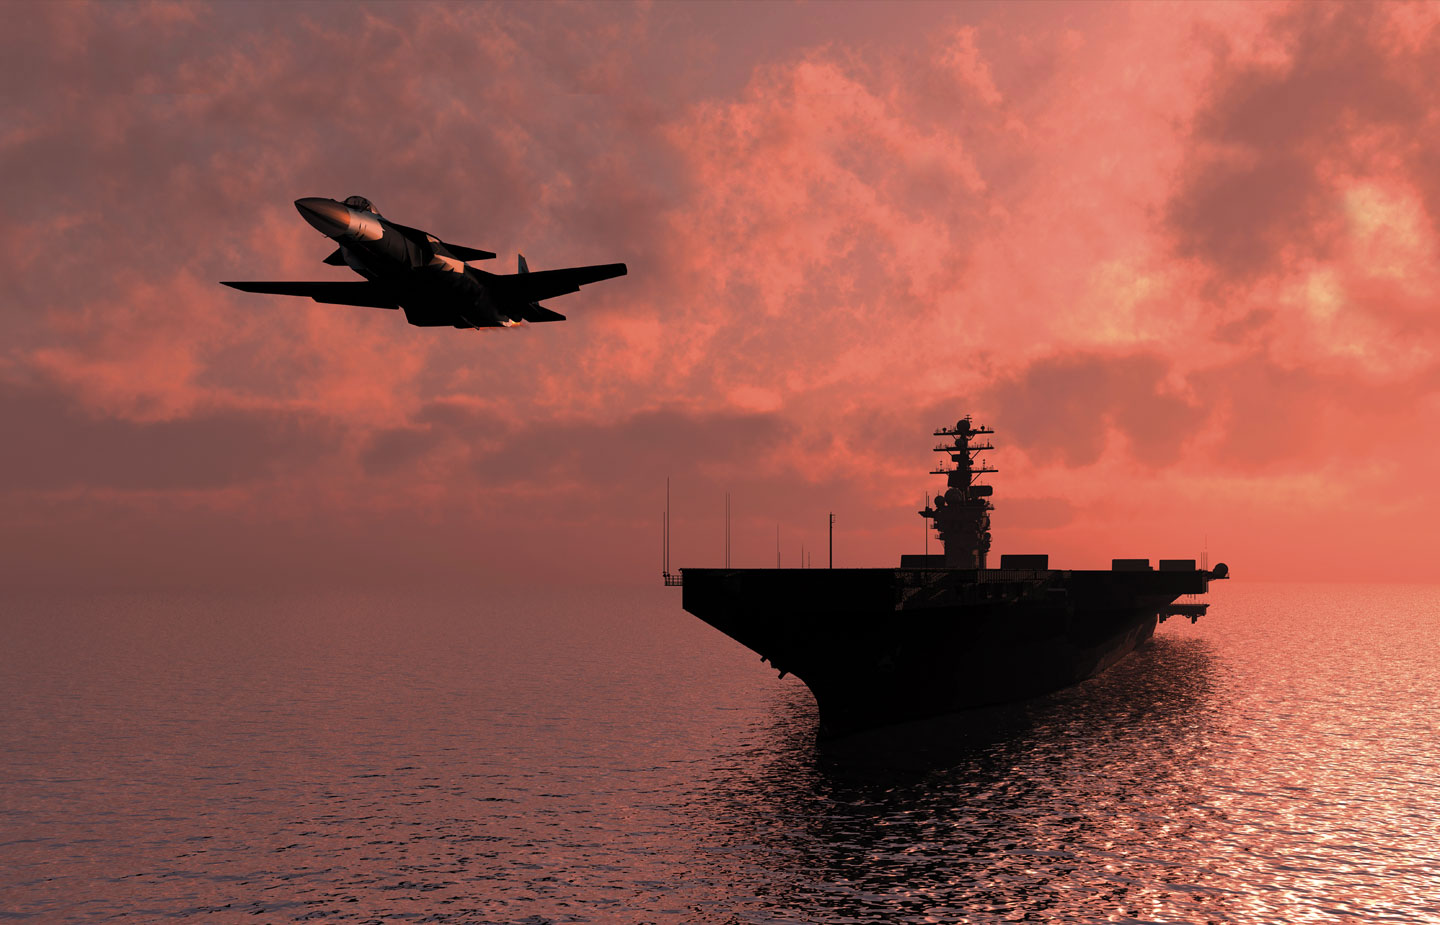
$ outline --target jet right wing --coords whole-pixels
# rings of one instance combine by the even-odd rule
[[[513,275],[491,277],[490,282],[507,297],[527,303],[533,303],[557,296],[578,291],[581,285],[624,275],[628,272],[624,262],[602,265],[524,272]]]
[[[485,250],[452,244],[448,242],[442,242],[445,248],[456,258],[464,262],[492,259],[497,254]]]
[[[495,253],[481,249],[464,246],[441,241],[442,246],[454,257],[464,262],[492,259],[496,257]],[[439,239],[422,230],[392,222],[387,219],[387,223],[403,235],[424,247],[428,247],[431,241],[438,241]]]
[[[221,282],[221,284],[245,292],[288,295],[307,297],[321,303],[392,309],[398,309],[399,305],[387,290],[370,281],[306,282],[232,282]]]

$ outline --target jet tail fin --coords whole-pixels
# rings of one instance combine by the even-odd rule
[[[531,302],[520,309],[520,316],[525,320],[531,322],[562,321],[566,320],[566,316],[542,306],[535,302]],[[517,254],[517,266],[518,274],[526,274],[530,272],[526,258],[521,254]]]

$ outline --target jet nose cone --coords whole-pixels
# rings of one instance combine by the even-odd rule
[[[309,197],[296,200],[294,204],[299,212],[306,221],[322,233],[330,237],[335,237],[346,232],[349,227],[350,210],[345,206],[331,199],[320,197]]]

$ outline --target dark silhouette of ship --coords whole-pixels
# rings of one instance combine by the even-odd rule
[[[990,449],[991,428],[974,426],[969,416],[934,433],[951,441],[935,447],[954,463],[932,471],[946,477],[948,487],[919,513],[931,522],[945,549],[942,555],[903,555],[899,568],[821,569],[686,568],[674,575],[664,566],[665,583],[683,586],[683,609],[758,653],[782,674],[793,673],[809,686],[819,705],[821,738],[972,708],[1033,697],[1082,681],[1108,669],[1152,636],[1159,620],[1186,615],[1194,622],[1209,606],[1200,600],[1210,581],[1229,577],[1225,564],[1197,568],[1194,559],[1159,560],[1155,569],[1148,559],[1114,559],[1110,570],[1051,569],[1046,555],[1001,555],[1000,568],[988,568],[992,487],[976,480],[995,471],[976,455]]]

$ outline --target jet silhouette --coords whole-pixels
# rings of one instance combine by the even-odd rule
[[[620,263],[529,272],[524,256],[519,256],[517,275],[492,274],[467,265],[467,261],[491,259],[495,253],[443,242],[432,234],[384,219],[368,199],[354,195],[342,202],[319,197],[297,199],[294,204],[306,221],[340,246],[323,261],[333,266],[348,266],[363,277],[363,281],[305,282],[269,281],[228,281],[221,284],[246,292],[306,296],[317,302],[403,310],[410,325],[467,328],[511,326],[524,322],[564,321],[566,317],[538,304],[542,300],[577,291],[581,285],[623,275],[628,269]]]

